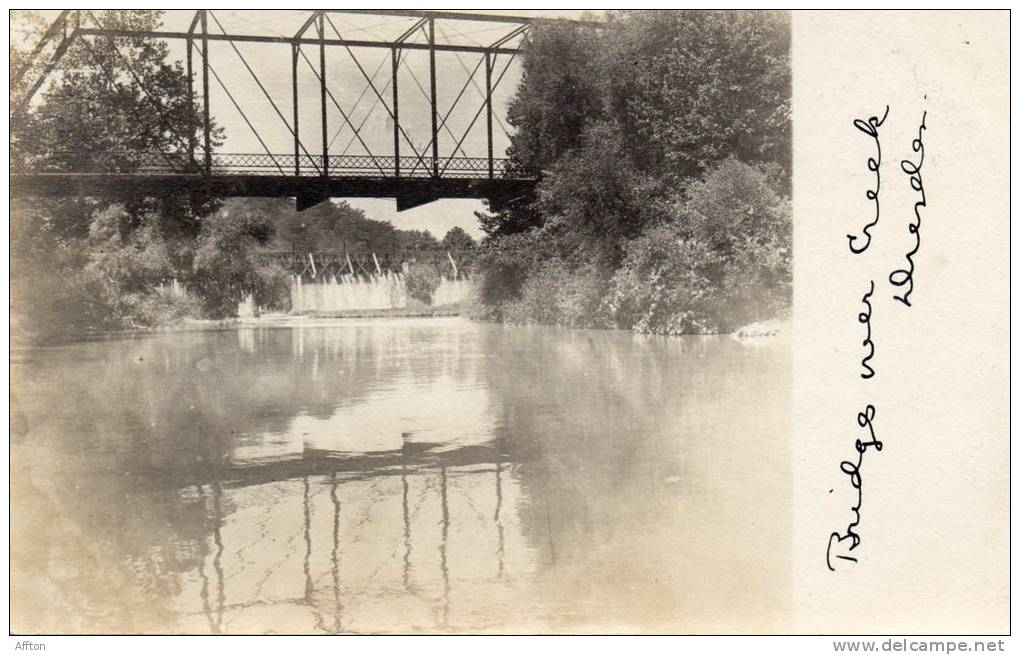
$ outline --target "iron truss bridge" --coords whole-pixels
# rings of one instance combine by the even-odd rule
[[[167,152],[112,151],[40,156],[24,153],[12,155],[11,194],[15,196],[89,195],[127,190],[156,194],[188,192],[228,196],[295,197],[300,210],[332,197],[393,197],[399,211],[442,198],[512,199],[528,193],[536,181],[534,175],[514,170],[507,159],[496,155],[494,125],[510,135],[494,107],[493,97],[535,25],[551,19],[458,12],[406,10],[348,10],[273,12],[293,14],[301,25],[289,36],[260,27],[228,30],[213,10],[196,10],[187,30],[148,30],[107,27],[92,10],[67,10],[61,13],[32,52],[31,61],[13,73],[12,88],[25,89],[11,104],[12,121],[32,108],[32,100],[70,48],[79,48],[83,57],[94,56],[100,43],[120,56],[118,70],[102,69],[112,83],[134,80],[151,108],[150,120],[165,118],[168,112],[117,45],[151,40],[183,42],[188,80],[188,124],[171,135],[179,147]],[[248,127],[261,152],[229,153],[215,151],[210,86],[230,101],[236,125]],[[257,63],[249,62],[254,46],[289,46],[290,98],[279,98],[280,80],[267,85]],[[452,101],[437,91],[437,85],[455,77],[437,69],[437,56],[455,58],[466,78]],[[362,20],[368,16],[398,24],[399,33],[387,37],[367,28],[346,26],[343,20]],[[265,117],[293,143],[290,153],[270,148]],[[235,74],[218,73],[209,50],[215,45]],[[229,87],[241,77],[259,91],[236,96]],[[344,97],[352,79],[360,79],[361,93],[353,103]],[[422,58],[423,82],[407,61],[412,56]],[[427,124],[427,141],[413,139],[408,132]],[[252,105],[258,100],[273,109],[258,117]],[[379,121],[371,122],[373,111],[383,120],[388,136],[380,140]],[[311,107],[315,115],[313,130],[301,129]],[[373,69],[366,56],[389,52]],[[481,25],[486,28],[465,33],[466,25]],[[405,109],[410,93],[420,102]],[[342,132],[348,144],[342,149],[337,141]],[[485,151],[472,157],[470,145]],[[159,123],[180,126],[180,120]],[[477,40],[484,31],[489,41]],[[471,106],[468,96],[481,101]]]

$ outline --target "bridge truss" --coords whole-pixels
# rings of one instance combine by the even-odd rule
[[[117,39],[184,41],[189,108],[201,97],[201,112],[191,112],[187,134],[174,134],[179,147],[169,151],[108,153],[93,163],[67,168],[62,157],[26,158],[11,176],[12,195],[87,195],[126,188],[154,194],[182,191],[228,196],[295,197],[300,210],[332,197],[393,197],[400,211],[441,198],[509,199],[525,194],[535,181],[531,173],[514,170],[507,158],[495,156],[494,124],[506,129],[494,109],[493,97],[511,65],[520,57],[524,40],[534,25],[550,19],[457,12],[406,10],[338,10],[294,12],[303,19],[295,34],[284,36],[257,29],[253,33],[229,31],[212,10],[196,10],[186,31],[109,28],[91,10],[62,11],[31,54],[36,61],[13,73],[12,88],[21,85],[31,71],[37,76],[12,103],[12,116],[25,111],[72,44],[83,43],[86,50],[102,38],[116,49]],[[277,127],[284,126],[293,143],[291,152],[274,151],[244,109],[250,100],[236,97],[211,61],[210,44],[227,44],[273,110]],[[222,90],[261,146],[261,152],[218,152],[214,149],[210,89],[214,83]],[[416,87],[428,101],[429,140],[423,148],[408,135],[407,125],[423,117],[402,115],[400,73],[409,53],[424,53],[428,59],[427,85],[411,73]],[[290,46],[290,101],[277,98],[238,44]],[[468,77],[452,102],[442,108],[437,90],[437,55],[453,54]],[[337,25],[352,16],[384,16],[407,24],[397,36],[358,35],[355,39]],[[363,98],[381,111],[393,138],[385,149],[366,143],[367,115],[358,121],[353,115]],[[302,112],[310,94],[300,92],[299,72],[310,68],[318,87],[313,102],[319,114],[317,134],[302,132]],[[363,88],[354,105],[343,106],[329,77],[347,77],[356,69]],[[485,156],[468,156],[464,144],[476,124],[485,124]],[[491,37],[484,44],[464,34],[463,24],[487,24]],[[379,64],[372,73],[363,60],[364,52],[389,52],[389,67]],[[327,51],[346,53],[344,76],[327,67]],[[451,130],[451,115],[463,111],[472,117],[461,135]],[[352,135],[344,151],[331,147],[342,129]],[[341,117],[339,128],[331,140],[330,110]],[[482,97],[479,107],[466,108],[468,95]],[[146,93],[155,111],[163,110],[159,100]],[[365,154],[348,154],[355,141]],[[472,70],[463,60],[467,56],[478,60]],[[127,71],[145,92],[136,72]],[[43,62],[40,54],[51,51]]]

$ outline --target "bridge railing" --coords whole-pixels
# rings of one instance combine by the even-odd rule
[[[323,167],[322,156],[302,155],[296,158],[293,154],[239,153],[213,155],[212,172],[223,174],[284,175],[321,176]],[[433,176],[433,161],[428,157],[402,156],[398,160],[392,156],[350,155],[329,155],[328,168],[330,176],[367,176],[427,178]],[[489,159],[482,157],[439,158],[440,177],[457,177],[478,178],[487,177],[489,173]],[[509,159],[493,159],[493,177],[502,177],[511,170]],[[153,163],[158,167],[158,160]]]
[[[199,152],[193,160],[186,152],[140,151],[105,151],[92,154],[68,151],[52,153],[44,157],[24,157],[20,169],[34,173],[78,173],[85,174],[126,173],[156,175],[179,174],[203,174],[204,160]],[[263,153],[217,153],[212,156],[210,170],[213,175],[235,175],[320,177],[323,170],[323,157],[316,155],[273,154]],[[395,177],[426,179],[433,177],[435,165],[431,158],[411,156],[330,155],[328,159],[329,177]],[[490,160],[484,157],[447,157],[438,159],[439,178],[490,178]],[[527,175],[515,173],[508,158],[492,159],[491,177],[505,179],[527,179]]]

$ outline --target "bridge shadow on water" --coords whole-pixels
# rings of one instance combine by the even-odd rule
[[[782,343],[752,349],[728,338],[660,339],[613,333],[479,325],[455,319],[352,322],[332,326],[180,333],[119,338],[14,353],[13,376],[19,381],[12,435],[12,573],[20,612],[11,618],[18,631],[245,633],[388,632],[712,631],[722,616],[742,616],[748,631],[781,630],[789,613],[789,355]]]

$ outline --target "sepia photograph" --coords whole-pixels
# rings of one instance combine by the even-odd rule
[[[842,457],[810,465],[827,473],[820,483],[794,472],[814,451],[796,438],[829,430],[795,423],[794,263],[829,255],[822,247],[794,248],[794,190],[824,169],[813,160],[794,173],[794,120],[822,121],[794,108],[794,12],[757,10],[451,10],[401,9],[255,10],[227,9],[10,10],[9,19],[10,634],[15,635],[763,635],[837,631],[801,621],[826,604],[797,590],[806,568],[797,548],[810,541],[810,572],[832,582],[874,565],[893,492],[879,491],[905,441],[889,429],[888,402],[803,379],[801,401],[828,389],[841,399]],[[808,191],[851,190],[852,221],[818,215],[809,222],[842,261],[859,263],[874,234],[880,256],[894,234],[918,239],[907,260],[829,296],[842,306],[798,314],[798,321],[838,319],[851,331],[844,348],[799,331],[820,350],[813,363],[837,353],[856,384],[873,391],[910,365],[894,358],[889,324],[929,303],[929,242],[920,243],[925,194],[920,171],[929,130],[937,152],[925,167],[939,183],[940,95],[925,104],[850,100],[826,117],[847,139],[845,180]],[[804,540],[795,522],[805,500],[838,503]],[[851,278],[810,261],[805,284]],[[981,540],[988,561],[1003,565],[1001,532]],[[919,218],[907,233],[907,199]]]
[[[769,12],[455,12],[410,10],[258,11],[70,10],[11,13],[12,632],[25,633],[237,634],[384,633],[773,632],[788,626],[790,513],[789,320],[791,284],[789,15]]]

